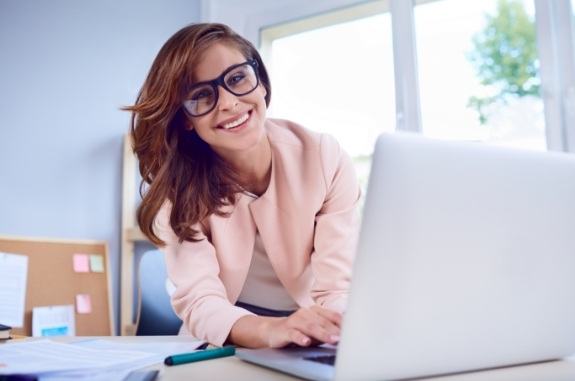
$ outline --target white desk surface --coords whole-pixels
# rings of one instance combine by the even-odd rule
[[[243,381],[266,380],[299,380],[297,378],[244,362],[235,357],[228,357],[194,363],[175,366],[158,365],[149,367],[155,369],[162,369],[158,381],[193,380],[225,380]],[[440,377],[424,378],[430,381],[571,381],[575,380],[575,357],[565,360],[523,365],[476,372],[463,373]],[[140,341],[144,342],[165,341],[185,341],[191,339],[181,336],[141,336],[137,337],[131,336],[116,336],[114,337],[97,337],[101,339],[128,342]],[[84,340],[88,337],[79,337],[75,338],[59,338],[58,340],[65,341]]]

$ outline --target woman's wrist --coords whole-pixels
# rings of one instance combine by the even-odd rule
[[[264,317],[253,315],[248,315],[242,317],[235,322],[230,332],[229,339],[233,344],[249,348],[254,348],[269,347],[271,343],[270,339],[275,321],[280,318],[268,317]]]
[[[272,331],[272,327],[274,318],[264,317],[258,317],[258,322],[255,328],[256,336],[258,337],[258,341],[265,347],[270,347],[270,332]]]

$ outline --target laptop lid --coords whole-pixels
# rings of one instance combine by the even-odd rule
[[[345,317],[336,365],[336,379],[391,379],[426,376],[560,358],[575,352],[575,236],[575,159],[572,155],[501,148],[478,143],[452,142],[433,140],[414,135],[389,134],[380,136],[374,153],[348,307]]]
[[[335,380],[399,379],[443,374],[560,358],[575,352],[575,236],[575,158],[567,154],[525,151],[489,146],[484,144],[433,140],[416,135],[384,134],[378,139],[374,153],[351,289],[335,366]],[[266,350],[238,350],[238,356],[242,359],[310,379],[334,379],[334,367],[303,360],[317,355],[316,350]]]

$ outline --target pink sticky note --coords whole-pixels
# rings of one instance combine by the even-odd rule
[[[88,294],[77,294],[76,297],[76,309],[77,313],[82,314],[88,314],[92,312],[91,299],[90,295]]]
[[[73,267],[75,272],[89,272],[90,270],[90,265],[89,256],[86,254],[74,254],[73,259]]]

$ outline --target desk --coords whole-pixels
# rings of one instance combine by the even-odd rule
[[[246,363],[234,357],[220,359],[191,364],[169,367],[164,372],[161,381],[184,380],[188,379],[207,380],[233,379],[234,381],[275,380],[298,380],[300,379],[266,369],[252,364]],[[513,367],[441,377],[428,378],[424,381],[571,381],[575,380],[575,360],[571,361],[557,361],[517,367]]]
[[[162,370],[161,376],[157,381],[196,380],[223,380],[246,381],[263,380],[276,381],[298,380],[298,378],[273,371],[241,361],[235,357],[217,359],[169,367],[159,364],[149,368]],[[575,380],[575,357],[565,360],[525,365],[447,376],[424,379],[428,381],[571,381]],[[191,339],[181,336],[157,336],[153,337],[135,336],[117,336],[113,337],[96,337],[112,341],[129,342],[185,341]],[[63,338],[56,339],[59,341],[70,342],[87,339],[89,337]]]

